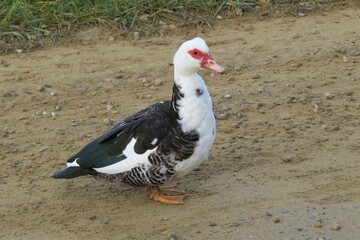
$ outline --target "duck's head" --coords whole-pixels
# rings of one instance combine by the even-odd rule
[[[217,64],[209,52],[209,49],[204,40],[199,37],[194,38],[194,39],[184,42],[179,48],[174,57],[173,62],[175,67],[175,71],[184,74],[191,74],[197,71],[198,69],[203,68],[211,70],[215,72],[223,72],[224,68]]]

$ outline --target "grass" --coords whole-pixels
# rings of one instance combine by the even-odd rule
[[[42,45],[42,40],[46,37],[51,38],[54,42],[60,37],[75,31],[85,26],[100,26],[121,28],[127,30],[143,29],[149,31],[155,31],[161,22],[180,24],[190,23],[200,25],[204,23],[210,23],[217,15],[222,13],[238,15],[244,12],[250,12],[261,6],[266,7],[286,5],[291,6],[296,6],[305,1],[295,0],[197,0],[192,1],[187,0],[79,0],[2,0],[0,3],[0,48],[4,51],[14,49],[23,49],[35,47]],[[311,3],[321,1],[319,0],[306,0]]]

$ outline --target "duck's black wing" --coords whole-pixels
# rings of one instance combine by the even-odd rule
[[[133,151],[137,154],[143,154],[148,150],[153,149],[158,146],[161,141],[166,137],[170,130],[174,120],[174,115],[171,109],[171,101],[165,101],[153,105],[119,122],[118,124],[98,138],[94,140],[87,145],[76,154],[71,157],[68,161],[67,167],[54,174],[52,178],[72,178],[87,174],[92,174],[96,172],[93,168],[100,168],[108,166],[124,160],[128,157],[123,152],[131,141],[136,139]]]

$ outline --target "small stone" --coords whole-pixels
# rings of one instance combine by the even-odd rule
[[[214,227],[212,226],[217,226],[217,224],[215,223],[210,223],[209,226]]]
[[[107,103],[106,108],[109,112],[113,107],[112,105],[108,104]]]
[[[43,111],[42,115],[45,116],[47,116],[49,114],[45,111]]]
[[[14,50],[18,53],[22,53],[24,51],[21,49],[16,49]]]
[[[319,34],[319,31],[318,30],[314,30],[313,32],[312,30],[312,34]]]
[[[40,148],[39,151],[42,152],[46,151],[48,148],[47,146],[44,146]]]
[[[124,74],[121,70],[120,72],[116,73],[114,77],[117,79],[121,79],[124,78]]]
[[[332,131],[336,131],[340,130],[340,127],[339,126],[335,126],[330,130]]]
[[[338,224],[340,223],[338,223],[334,221],[333,221],[331,225],[331,228],[334,230],[340,230],[341,228],[342,227]]]
[[[321,129],[326,130],[327,129],[327,125],[323,124],[321,127]]]
[[[140,32],[134,32],[134,34],[133,35],[135,40],[138,40],[140,37]]]
[[[56,106],[55,109],[56,111],[60,111],[61,109],[61,107],[60,106]]]
[[[317,113],[319,112],[319,105],[318,104],[314,104],[314,112]]]
[[[219,21],[220,19],[221,21],[222,17],[221,15],[217,15],[216,17]]]
[[[300,12],[296,14],[298,15],[296,16],[302,17],[306,16],[306,14],[302,12]]]
[[[335,97],[330,93],[328,92],[325,93],[325,98],[327,99],[331,99]]]
[[[274,223],[279,223],[280,222],[280,218],[279,217],[275,217],[273,220]]]
[[[41,111],[35,111],[34,115],[37,116],[42,116],[43,114],[43,112]]]
[[[160,79],[156,79],[154,84],[155,86],[159,86],[162,85],[163,81]]]
[[[37,85],[36,88],[36,90],[41,92],[45,90],[45,89],[44,85]]]
[[[15,130],[11,128],[5,127],[3,131],[4,134],[6,135],[10,134],[15,133]]]
[[[264,88],[263,86],[260,86],[257,88],[258,92],[262,93]]]
[[[351,53],[351,56],[357,57],[355,56],[360,56],[360,51],[354,51]]]
[[[345,56],[343,56],[343,62],[347,63],[349,61],[347,57]]]
[[[301,35],[297,34],[295,34],[291,37],[294,39],[297,39],[301,38]]]
[[[57,115],[55,112],[51,112],[51,116],[54,117],[58,116]]]
[[[104,124],[107,125],[112,125],[114,123],[114,119],[104,118],[106,119],[103,119]]]
[[[19,95],[15,92],[6,92],[8,93],[4,93],[3,96],[4,97],[15,97]]]
[[[111,36],[107,39],[112,42],[113,41],[116,39],[112,36]]]
[[[173,233],[171,233],[170,236],[169,240],[177,240],[177,236]]]
[[[144,94],[140,93],[136,93],[136,94],[139,99],[143,99],[144,98]]]
[[[57,93],[55,92],[51,92],[50,95],[53,96],[57,96]]]
[[[228,118],[228,114],[223,112],[220,112],[220,113],[216,115],[216,118],[219,120],[226,120]]]
[[[260,75],[256,73],[256,74],[251,77],[251,79],[259,79],[261,76]]]
[[[283,162],[286,163],[291,163],[289,162],[293,161],[294,157],[292,156],[286,156],[283,158]]]
[[[321,219],[319,219],[314,222],[314,227],[321,228],[322,227],[322,223]]]
[[[228,94],[225,94],[224,97],[225,99],[229,99],[232,98],[232,95]]]
[[[89,220],[94,220],[98,217],[94,215],[92,216],[91,217],[90,215]]]
[[[234,70],[237,71],[241,70],[242,66],[239,64],[235,64],[234,66]]]

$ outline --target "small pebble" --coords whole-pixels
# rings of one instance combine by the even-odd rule
[[[321,228],[322,227],[322,223],[321,219],[318,220],[314,222],[314,227]]]
[[[217,224],[215,223],[210,223],[209,226],[214,227],[212,226],[217,226]]]
[[[335,126],[330,130],[332,131],[336,131],[340,130],[340,127],[339,126]]]
[[[279,217],[275,217],[273,220],[274,223],[279,223],[280,222],[280,218]]]
[[[60,111],[61,109],[61,107],[60,106],[56,106],[55,109],[56,111]]]
[[[261,76],[258,74],[256,74],[252,76],[251,79],[259,79]]]
[[[109,104],[108,105],[107,103],[106,108],[109,112],[111,110],[113,106]]]
[[[334,221],[333,223],[332,221],[331,228],[334,230],[340,230],[341,228],[342,227],[338,224],[340,223],[338,223]]]
[[[292,156],[286,156],[283,158],[283,162],[286,163],[291,163],[289,162],[293,161],[294,157]]]
[[[51,112],[51,116],[54,117],[58,116],[57,115],[55,112]]]
[[[138,40],[140,37],[140,32],[134,32],[134,34],[133,35],[135,40]]]
[[[112,42],[113,41],[116,39],[112,36],[111,36],[107,39]]]
[[[317,113],[319,112],[319,105],[318,104],[314,104],[314,112]]]
[[[242,66],[241,64],[235,64],[234,66],[234,70],[237,71],[241,70]]]
[[[360,56],[360,51],[353,51],[351,54],[351,56]]]
[[[173,233],[171,233],[170,236],[169,240],[177,240],[177,236]]]
[[[45,90],[45,89],[44,85],[37,85],[36,88],[36,90],[41,92]]]
[[[328,92],[325,93],[325,98],[327,99],[331,99],[335,97],[330,93]]]
[[[55,92],[51,92],[50,95],[53,96],[57,96],[57,93]]]
[[[47,146],[44,146],[40,148],[39,151],[42,152],[46,151],[48,148]]]
[[[291,37],[294,39],[297,39],[301,38],[301,35],[297,34],[295,34]]]
[[[3,96],[4,97],[15,97],[19,95],[15,92],[6,92],[8,93],[4,93]]]
[[[220,112],[220,113],[216,115],[216,118],[219,120],[226,120],[228,118],[228,114],[223,112]]]
[[[143,99],[144,98],[144,94],[140,93],[136,93],[136,94],[139,99]]]
[[[325,130],[326,128],[327,130],[327,125],[323,124],[321,127],[321,129]]]
[[[107,125],[112,125],[114,123],[114,119],[104,118],[106,119],[103,119],[104,124]]]
[[[302,17],[306,16],[306,14],[302,12],[300,12],[296,14],[298,15],[296,16]]]
[[[224,98],[228,99],[232,98],[232,95],[228,94],[226,94],[225,93]]]
[[[349,61],[347,57],[345,56],[343,56],[343,62],[347,63]]]
[[[160,79],[156,79],[155,82],[156,83],[153,85],[158,86],[162,85],[163,81]]]

